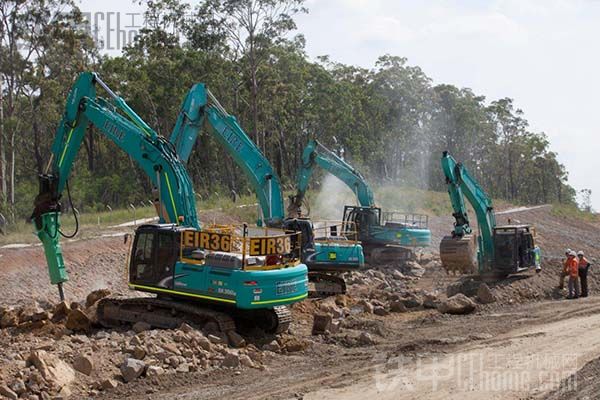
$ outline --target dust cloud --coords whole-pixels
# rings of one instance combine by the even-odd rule
[[[356,195],[340,180],[331,174],[327,172],[323,178],[320,189],[311,204],[311,217],[326,220],[341,220],[343,216],[343,210],[345,205],[357,205]]]

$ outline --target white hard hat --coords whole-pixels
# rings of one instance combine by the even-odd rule
[[[577,253],[574,251],[572,251],[568,254],[572,256],[577,256]]]
[[[565,254],[569,254],[573,251],[569,248],[567,248],[565,252]]]
[[[584,252],[582,251],[578,251],[577,254],[579,256],[584,256]]]

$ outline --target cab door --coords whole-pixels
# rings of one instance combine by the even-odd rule
[[[167,230],[163,231],[157,230],[145,230],[138,232],[131,256],[130,281],[135,284],[147,285],[168,288],[173,288],[174,268],[178,252],[178,243],[173,232]]]
[[[132,249],[130,273],[130,282],[136,284],[154,284],[156,281],[154,276],[155,268],[155,253],[154,255],[155,232],[151,231],[140,231],[136,236],[134,245]]]

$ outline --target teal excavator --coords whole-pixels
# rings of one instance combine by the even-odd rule
[[[354,226],[358,234],[358,238],[361,242],[368,262],[373,264],[398,261],[408,259],[413,255],[412,248],[430,246],[431,238],[431,231],[427,228],[428,220],[426,215],[383,212],[375,203],[373,193],[363,176],[342,158],[316,140],[310,140],[303,151],[302,162],[297,178],[297,193],[289,199],[288,214],[301,214],[302,206],[315,166],[319,166],[345,183],[355,193],[359,206],[349,205],[344,206],[343,222],[350,223],[346,226]]]
[[[61,197],[65,187],[71,204],[71,197],[68,182],[74,160],[87,129],[91,125],[113,142],[139,165],[155,187],[155,204],[159,217],[159,223],[143,225],[136,229],[129,257],[128,285],[131,289],[155,294],[155,297],[121,298],[105,298],[98,303],[98,319],[103,325],[112,326],[143,321],[157,327],[172,328],[186,322],[224,332],[234,329],[237,324],[250,322],[268,332],[282,332],[289,326],[291,315],[286,305],[305,299],[308,290],[307,267],[299,261],[299,251],[291,244],[295,236],[283,234],[267,237],[235,237],[227,233],[201,229],[197,215],[193,187],[185,167],[171,143],[153,130],[94,73],[80,73],[69,94],[64,115],[57,130],[47,171],[40,178],[40,188],[32,218],[38,236],[43,244],[52,283],[58,285],[61,299],[65,299],[62,285],[68,280],[59,239],[63,233],[60,227]],[[103,88],[110,97],[106,99],[96,95],[96,86]],[[246,243],[251,245],[250,255]]]
[[[199,133],[205,123],[209,125],[209,131],[228,152],[249,179],[258,199],[260,213],[257,224],[301,232],[302,261],[309,267],[309,280],[315,285],[315,292],[321,295],[344,293],[346,289],[345,281],[337,274],[357,269],[364,265],[364,257],[361,244],[342,235],[340,230],[333,232],[329,239],[333,237],[337,240],[319,240],[311,221],[304,218],[286,218],[281,183],[272,166],[256,145],[248,136],[234,117],[228,113],[204,84],[198,83],[191,88],[183,103],[170,140],[181,160],[187,162],[193,149]]]
[[[493,207],[491,199],[469,173],[464,165],[458,162],[446,151],[442,155],[441,163],[454,213],[455,223],[451,235],[444,237],[440,244],[440,255],[443,267],[450,272],[472,274],[478,274],[484,276],[503,277],[535,267],[538,273],[541,269],[541,252],[535,243],[535,228],[529,225],[497,225]],[[479,233],[475,235],[467,213],[465,197],[474,210],[476,215]]]

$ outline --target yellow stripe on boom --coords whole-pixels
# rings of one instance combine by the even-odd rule
[[[175,204],[173,195],[169,179],[167,174],[165,171],[165,177],[171,201],[175,216],[175,221],[171,221],[173,222],[178,225],[179,225],[179,221],[177,209]]]
[[[59,163],[59,168],[62,164],[68,148],[69,143],[71,139],[72,134],[75,128],[75,125],[69,132],[68,137],[63,150]]]

